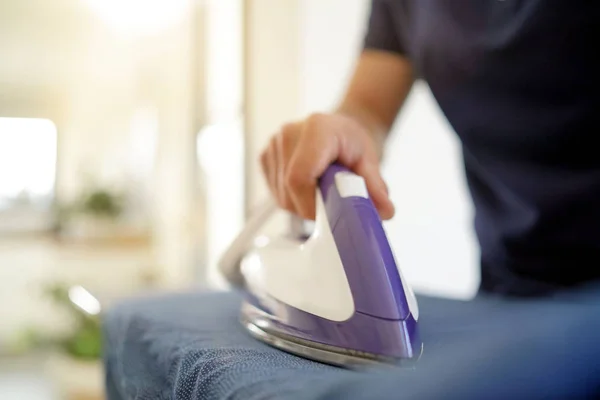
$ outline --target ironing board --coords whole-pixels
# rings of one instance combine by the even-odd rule
[[[419,296],[421,329],[425,351],[415,368],[378,368],[361,372],[344,370],[305,360],[269,347],[250,338],[237,321],[241,295],[234,293],[210,293],[202,292],[157,295],[125,301],[109,310],[104,322],[106,380],[109,400],[159,399],[346,399],[544,399],[587,398],[600,396],[600,288],[588,288],[542,300],[512,300],[482,296],[466,301]]]

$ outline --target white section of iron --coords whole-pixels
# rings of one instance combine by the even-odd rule
[[[337,189],[340,194],[341,198],[353,197],[357,197],[368,198],[368,192],[367,187],[365,181],[362,177],[352,173],[348,172],[338,172],[335,176],[335,182]]]
[[[252,247],[252,245],[259,248],[269,243],[268,237],[262,236],[255,237],[260,229],[273,215],[277,209],[277,206],[273,200],[269,198],[255,212],[247,222],[242,230],[231,244],[227,250],[222,254],[217,266],[219,271],[230,283],[237,280],[238,269],[242,260]]]
[[[344,321],[350,318],[355,312],[354,302],[343,264],[339,255],[327,217],[321,191],[317,190],[315,227],[312,234],[305,243],[283,238],[274,240],[264,247],[253,250],[241,263],[241,271],[250,290],[265,301],[270,296],[293,307],[314,315],[334,321]]]
[[[320,317],[335,321],[345,321],[355,313],[354,302],[343,264],[339,255],[327,217],[321,192],[317,189],[316,202],[316,218],[311,236],[305,243],[285,238],[271,239],[261,237],[255,238],[254,244],[256,248],[249,252],[241,261],[240,269],[249,290],[262,300],[267,302],[273,298],[301,310]],[[335,175],[336,186],[342,197],[361,197],[368,198],[367,188],[363,178],[352,173],[340,172]],[[412,289],[404,277],[397,258],[392,251],[411,314],[416,321],[419,317],[418,303]],[[277,307],[276,303],[271,301],[270,307]]]

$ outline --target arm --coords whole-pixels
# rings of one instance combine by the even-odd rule
[[[369,131],[375,142],[380,159],[385,140],[399,111],[411,88],[414,80],[412,68],[400,32],[400,25],[404,15],[398,15],[402,10],[394,0],[371,0],[369,17],[367,23],[362,55],[361,53],[345,96],[337,111],[353,118]]]
[[[281,207],[306,219],[313,219],[315,212],[315,190],[318,179],[331,163],[337,161],[364,178],[369,192],[382,218],[387,219],[393,216],[394,208],[389,197],[388,189],[380,173],[380,163],[383,153],[384,143],[399,110],[412,86],[413,76],[411,65],[402,48],[397,25],[399,19],[394,19],[391,0],[372,0],[372,4],[365,44],[343,99],[335,111],[328,114],[314,114],[303,120],[285,125],[279,133],[273,136],[268,146],[260,156],[264,173],[272,193]]]
[[[391,52],[367,49],[362,52],[344,97],[336,112],[353,118],[367,129],[372,136],[378,148],[380,158],[384,143],[400,109],[412,87],[414,80],[411,65],[407,58]]]

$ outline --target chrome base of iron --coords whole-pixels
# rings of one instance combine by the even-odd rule
[[[359,369],[367,367],[391,367],[414,368],[423,351],[423,346],[422,344],[418,355],[411,359],[400,359],[387,357],[366,352],[332,346],[299,338],[272,330],[264,326],[263,320],[254,320],[242,312],[240,320],[245,329],[255,338],[269,345],[292,354],[315,361],[339,367],[351,369]],[[253,307],[246,303],[242,309],[245,307]]]

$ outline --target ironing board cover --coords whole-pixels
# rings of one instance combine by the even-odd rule
[[[543,300],[505,300],[495,297],[478,297],[470,301],[462,301],[420,296],[420,325],[425,347],[416,369],[379,369],[357,372],[330,367],[276,350],[254,340],[243,330],[238,321],[240,297],[237,293],[191,293],[152,296],[126,301],[111,309],[104,322],[107,387],[109,400],[178,399],[348,399],[542,399],[588,398],[600,395],[600,290],[592,288]]]

